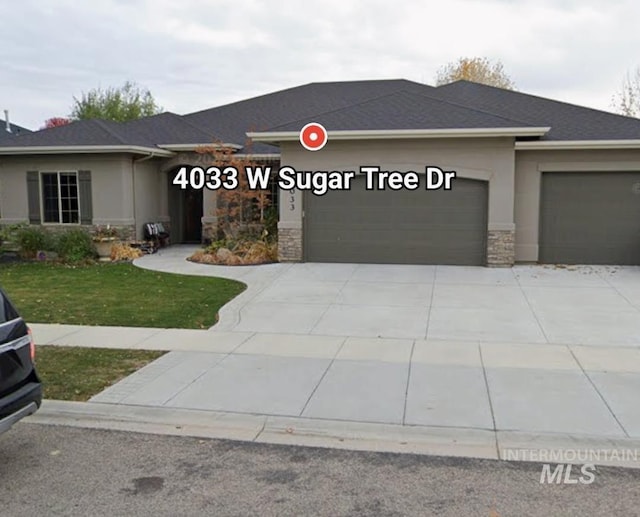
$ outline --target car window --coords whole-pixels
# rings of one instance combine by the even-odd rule
[[[10,321],[17,318],[18,314],[8,300],[0,290],[0,324]]]

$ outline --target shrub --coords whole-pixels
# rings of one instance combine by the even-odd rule
[[[205,253],[215,254],[219,249],[232,247],[232,241],[223,238],[214,241],[209,244],[205,249]]]
[[[16,230],[15,235],[15,239],[19,247],[20,255],[24,258],[35,258],[38,251],[42,250],[47,251],[55,251],[56,241],[53,235],[43,227],[37,226],[24,226]]]
[[[110,257],[112,261],[129,261],[141,257],[143,254],[141,250],[130,246],[124,243],[115,243],[111,248],[111,253]]]
[[[243,262],[249,264],[258,264],[276,262],[278,257],[277,243],[269,243],[261,241],[253,243],[245,252],[243,256]]]
[[[278,229],[277,227],[279,216],[277,208],[273,206],[271,206],[266,210],[265,217],[264,229],[266,232],[265,240],[271,243],[277,242]]]
[[[67,230],[58,236],[56,250],[60,258],[68,262],[78,262],[94,258],[96,253],[91,236],[84,230],[78,228]]]
[[[27,226],[23,223],[19,223],[17,224],[0,226],[0,245],[9,242],[13,243],[17,242],[17,234],[21,229]]]
[[[215,241],[205,248],[194,253],[189,259],[195,262],[224,265],[239,265],[262,264],[266,263],[277,262],[278,257],[277,242],[271,242],[264,238],[260,240],[232,239],[226,239]]]

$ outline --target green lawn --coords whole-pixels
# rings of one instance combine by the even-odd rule
[[[33,262],[0,265],[0,285],[14,303],[25,320],[30,323],[50,323],[177,328],[208,328],[216,322],[218,309],[245,289],[245,285],[236,281],[218,278],[189,276],[155,272],[138,268],[129,263],[68,266],[58,264]]]
[[[151,361],[167,353],[162,351],[69,347],[49,346],[36,346],[36,368],[43,383],[44,397],[48,399],[85,401],[126,376],[134,372]]]

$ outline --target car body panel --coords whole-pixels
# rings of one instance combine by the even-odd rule
[[[5,293],[0,289],[0,434],[8,430],[19,420],[35,412],[40,406],[42,399],[42,386],[36,370],[32,355],[32,345],[28,327],[9,300]]]

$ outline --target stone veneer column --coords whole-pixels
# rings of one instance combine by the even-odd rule
[[[488,230],[487,255],[487,266],[492,267],[512,267],[515,261],[515,230]]]
[[[293,223],[286,223],[280,222],[278,225],[278,257],[280,262],[297,262],[302,261],[302,229],[301,225]]]
[[[278,226],[278,257],[280,262],[298,262],[303,260],[303,223],[302,225],[303,212],[302,208],[303,198],[302,193],[297,189],[290,190],[280,190],[279,205],[280,210]]]
[[[217,239],[218,229],[217,204],[217,195],[216,191],[205,189],[203,193],[203,215],[201,219],[202,227],[202,238],[203,242],[209,242]]]

